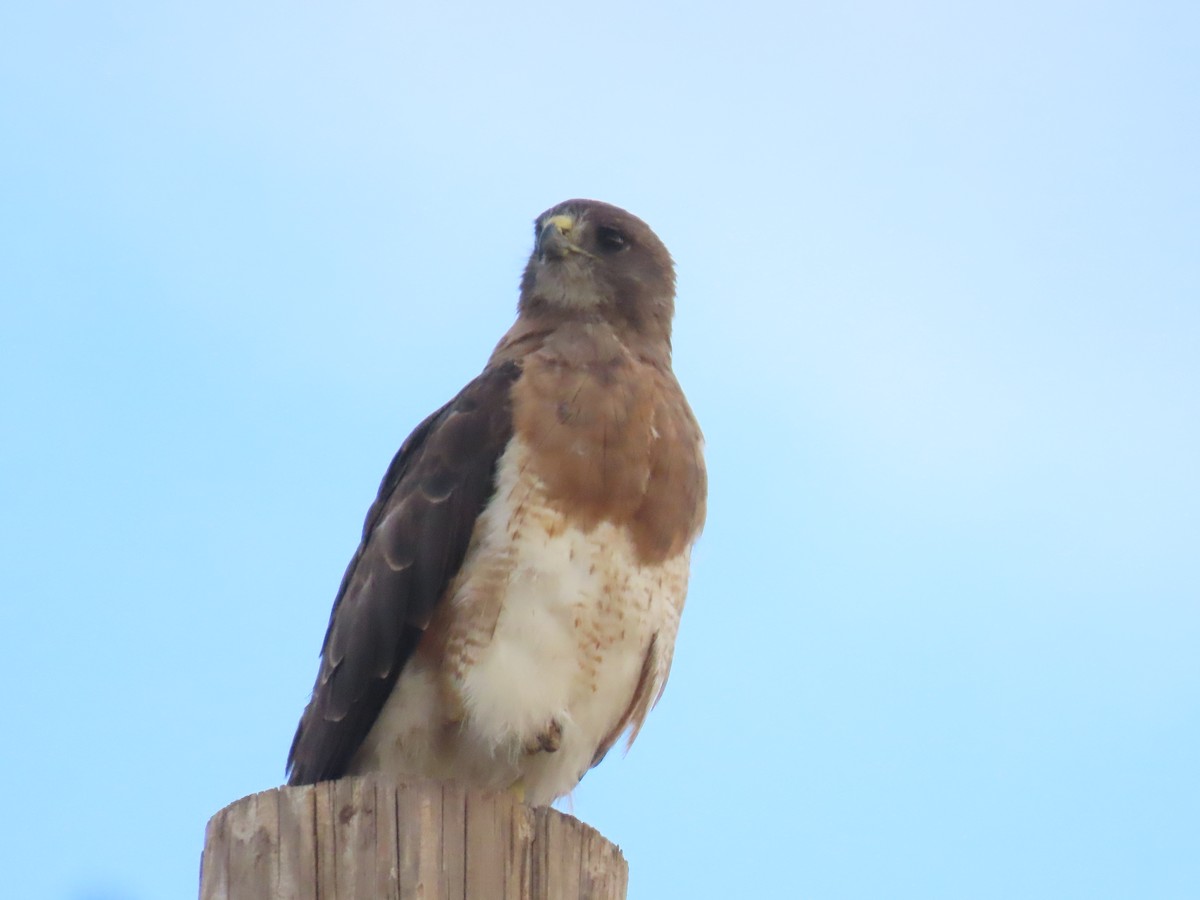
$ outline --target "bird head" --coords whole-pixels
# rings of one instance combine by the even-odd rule
[[[534,228],[535,245],[522,279],[520,307],[521,314],[545,314],[584,320],[602,320],[622,330],[631,329],[644,335],[669,339],[674,306],[675,278],[672,260],[664,244],[642,220],[620,208],[599,201],[575,199],[558,204],[537,217]]]

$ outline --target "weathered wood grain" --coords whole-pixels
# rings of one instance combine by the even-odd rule
[[[508,795],[469,791],[456,784],[418,781],[395,783],[372,776],[296,787],[282,787],[243,798],[217,813],[208,824],[201,868],[200,900],[501,900],[625,900],[628,868],[618,848],[580,821],[552,809],[527,807]]]

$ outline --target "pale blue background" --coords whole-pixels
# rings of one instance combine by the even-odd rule
[[[1200,16],[1194,3],[543,3],[70,3],[39,0],[0,11],[0,597],[3,603],[0,862],[6,898],[193,898],[205,819],[228,801],[280,782],[286,748],[311,683],[328,608],[380,475],[407,430],[475,374],[510,321],[534,215],[565,197],[592,195],[628,207],[653,224],[679,262],[676,367],[707,433],[712,496],[669,692],[627,759],[615,754],[576,791],[574,811],[623,847],[632,865],[631,898],[1200,898]]]

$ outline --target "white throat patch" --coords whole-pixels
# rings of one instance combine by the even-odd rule
[[[539,261],[534,273],[533,294],[556,306],[574,309],[589,309],[601,306],[608,298],[596,280],[592,266],[587,258],[576,254],[571,254],[562,259]]]

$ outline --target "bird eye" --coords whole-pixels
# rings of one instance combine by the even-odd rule
[[[607,252],[615,252],[625,248],[628,244],[627,238],[617,229],[610,226],[600,226],[597,230],[597,242],[601,250]]]

